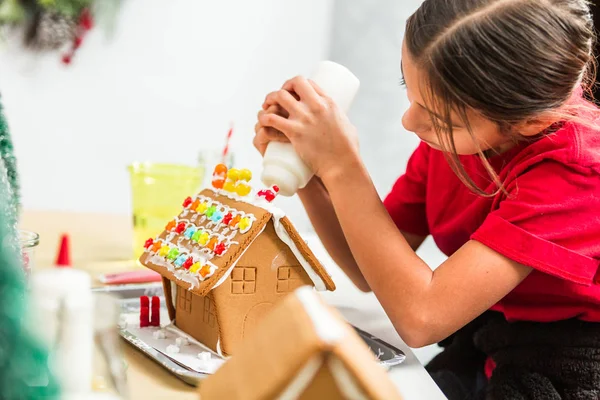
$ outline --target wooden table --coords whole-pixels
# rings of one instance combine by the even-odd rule
[[[61,233],[69,233],[71,241],[71,253],[73,266],[89,271],[94,278],[100,273],[126,271],[136,266],[132,258],[132,231],[130,218],[122,215],[92,214],[84,214],[61,212],[27,211],[22,215],[21,228],[31,230],[40,234],[40,244],[36,251],[36,269],[46,268],[53,265]],[[374,295],[363,293],[357,290],[333,262],[315,236],[306,236],[311,248],[328,269],[337,285],[336,292],[323,294],[326,300],[338,308],[350,323],[383,339],[404,351],[407,357],[406,362],[390,370],[390,375],[405,399],[445,399],[411,350],[398,336]],[[180,400],[197,399],[196,389],[184,383],[166,371],[129,345],[123,344],[124,355],[128,364],[128,381],[132,399],[175,399]],[[95,285],[101,285],[96,279]]]

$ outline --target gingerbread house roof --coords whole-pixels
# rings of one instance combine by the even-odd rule
[[[328,367],[331,377],[344,398],[382,400],[392,400],[401,398],[394,385],[369,349],[352,328],[344,322],[338,312],[323,303],[318,294],[308,287],[303,287],[287,297],[275,307],[245,340],[239,351],[214,374],[200,383],[201,399],[225,398],[250,400],[283,398],[287,399],[298,398],[311,384],[318,370],[324,366]]]
[[[240,258],[271,221],[279,238],[288,246],[307,273],[317,290],[335,290],[335,285],[329,275],[308,247],[287,217],[279,210],[264,200],[257,200],[252,203],[247,199],[221,190],[205,189],[196,196],[187,198],[183,205],[183,211],[172,221],[168,223],[164,231],[154,239],[149,239],[146,245],[146,249],[140,259],[142,264],[196,294],[203,296],[226,280]]]

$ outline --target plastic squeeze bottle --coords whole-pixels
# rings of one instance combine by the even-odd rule
[[[279,194],[286,196],[291,196],[296,193],[298,189],[305,187],[314,174],[296,153],[291,143],[271,142],[267,147],[263,160],[263,170],[261,178],[264,184],[270,187],[275,185],[279,187]],[[344,66],[330,61],[322,61],[317,67],[310,79],[319,85],[323,90],[337,105],[344,112],[348,112],[360,85],[358,78]]]

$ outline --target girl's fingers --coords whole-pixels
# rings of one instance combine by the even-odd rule
[[[290,92],[296,93],[299,97],[301,101],[308,105],[309,108],[313,109],[315,106],[320,104],[320,97],[313,87],[305,77],[298,76],[289,80],[284,84],[282,88]]]
[[[309,79],[308,81],[318,95],[322,97],[328,97],[328,96],[318,84],[312,80]]]
[[[289,115],[296,114],[301,110],[301,105],[288,91],[284,90],[278,90],[267,95],[267,96],[263,105],[263,109],[266,110],[275,105],[277,105],[287,112]]]
[[[290,120],[275,114],[269,113],[262,113],[259,117],[259,122],[263,127],[268,128],[273,128],[278,131],[284,134],[287,138],[293,137],[296,132],[297,124],[296,122]]]

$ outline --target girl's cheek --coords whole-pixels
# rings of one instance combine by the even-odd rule
[[[404,128],[408,131],[413,132],[417,134],[422,134],[427,133],[432,130],[432,126],[430,121],[427,115],[421,115],[411,106],[404,114],[402,118],[402,124]]]

